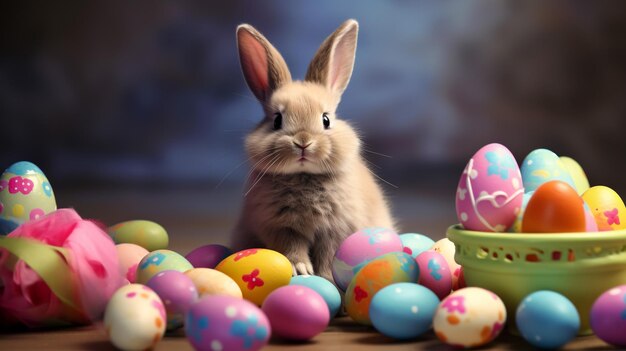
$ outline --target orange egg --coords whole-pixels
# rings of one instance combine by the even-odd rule
[[[585,214],[582,200],[576,191],[567,183],[560,181],[551,181],[545,183],[538,188],[530,199],[527,205],[522,222],[522,232],[527,233],[553,233],[586,232]]]

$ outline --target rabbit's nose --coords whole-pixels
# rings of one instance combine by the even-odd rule
[[[306,144],[299,142],[293,141],[293,144],[297,147],[303,150],[310,146],[312,143],[313,142],[309,142]]]

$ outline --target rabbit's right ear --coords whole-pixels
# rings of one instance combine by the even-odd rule
[[[249,87],[253,93],[262,103],[266,103],[274,90],[286,83],[291,82],[291,76],[287,66],[283,58],[280,54],[271,44],[268,40],[253,27],[247,24],[238,25],[237,32],[237,43],[242,71]]]

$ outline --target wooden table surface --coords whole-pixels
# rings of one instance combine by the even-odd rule
[[[241,200],[240,189],[224,187],[216,189],[209,187],[200,187],[180,189],[126,188],[113,187],[109,188],[88,187],[77,189],[54,189],[59,207],[73,207],[85,218],[97,219],[107,225],[134,219],[146,219],[158,222],[166,228],[170,237],[170,248],[184,254],[201,245],[212,243],[227,244],[229,233],[235,222]],[[432,332],[415,341],[400,342],[384,337],[373,329],[356,324],[346,317],[334,319],[325,332],[306,343],[294,343],[273,339],[264,350],[321,350],[358,351],[377,350],[453,350],[453,348],[439,342]],[[404,232],[420,232],[436,240],[445,236],[446,227],[455,221],[454,202],[454,191],[456,183],[442,188],[404,188],[389,194],[400,226]],[[37,350],[114,350],[103,331],[95,326],[43,331],[14,331],[0,330],[0,351]],[[534,349],[524,340],[505,331],[497,340],[483,349],[515,350]],[[168,335],[157,345],[156,350],[192,350],[191,345],[180,329],[172,335]],[[593,336],[577,338],[566,346],[565,350],[594,350],[615,349]]]

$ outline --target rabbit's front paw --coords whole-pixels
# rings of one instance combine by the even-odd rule
[[[298,260],[296,261],[292,260],[293,274],[293,276],[302,275],[313,275],[314,273],[313,267],[309,259],[305,260]]]

